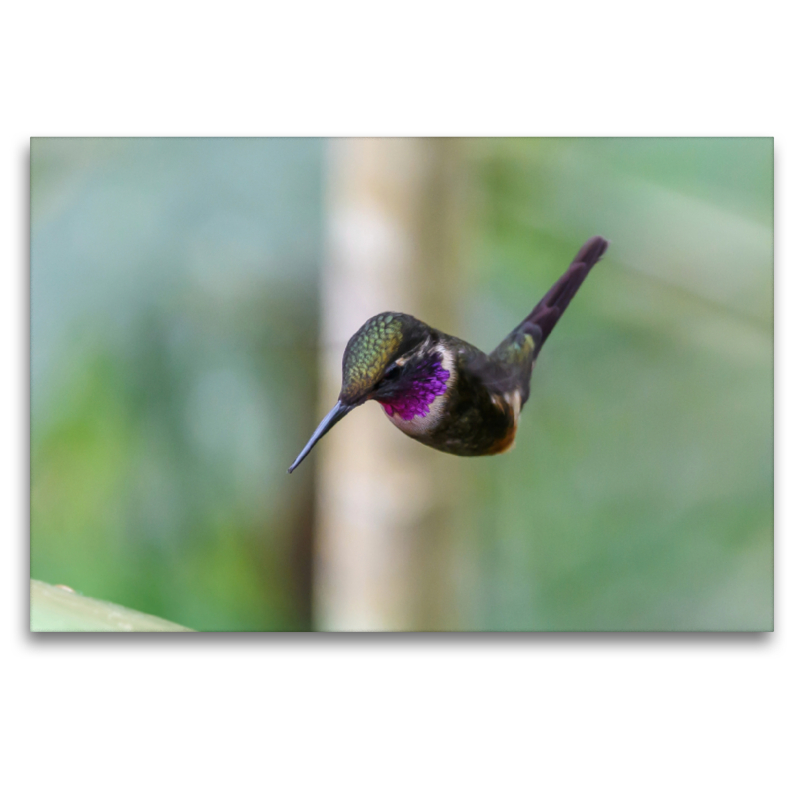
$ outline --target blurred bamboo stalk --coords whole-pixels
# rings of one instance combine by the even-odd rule
[[[319,452],[318,521],[315,566],[315,620],[317,628],[331,630],[384,630],[445,629],[454,627],[452,559],[447,555],[452,543],[454,484],[458,463],[401,435],[386,419],[378,403],[368,403],[337,426],[324,440]],[[458,281],[457,268],[458,199],[456,142],[444,140],[404,139],[349,139],[330,142],[327,208],[327,249],[322,288],[322,347],[321,414],[329,411],[340,389],[342,353],[349,338],[371,315],[388,310],[410,313],[441,329],[453,330]]]

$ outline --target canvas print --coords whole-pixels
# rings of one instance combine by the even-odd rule
[[[34,138],[31,142],[31,631],[340,631],[344,632],[771,631],[773,626],[773,144],[772,138],[243,139],[173,138]]]

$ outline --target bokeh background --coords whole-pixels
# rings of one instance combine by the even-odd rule
[[[202,630],[415,629],[490,630],[770,630],[773,622],[773,143],[756,139],[493,139],[386,143],[308,139],[33,139],[31,155],[31,576]],[[420,286],[428,321],[489,350],[531,309],[591,234],[606,235],[612,246],[558,325],[540,359],[514,451],[497,458],[457,459],[425,450],[435,487],[448,503],[426,521],[425,538],[377,525],[368,546],[347,531],[347,513],[332,525],[325,461],[371,426],[366,408],[348,417],[292,477],[285,471],[335,397],[326,376],[324,343],[355,293],[339,290],[342,219],[351,243],[377,236],[375,227],[340,213],[354,182],[379,187],[388,164],[401,176],[434,175],[415,184],[424,225],[396,221],[418,253],[433,254],[405,280]],[[370,616],[371,590],[355,595],[368,625],[337,616],[332,548],[350,549],[344,562],[368,571],[385,539],[406,535],[399,591],[378,598],[383,607]],[[387,509],[414,503],[415,484],[386,481]],[[391,575],[397,544],[388,541],[380,569]],[[380,263],[362,267],[363,282],[381,281]],[[403,436],[382,419],[385,437]],[[348,481],[348,462],[343,459],[338,480]]]

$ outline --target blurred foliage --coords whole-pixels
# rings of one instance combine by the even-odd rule
[[[464,459],[455,609],[459,627],[497,630],[762,629],[772,628],[772,140],[763,139],[554,139],[550,140],[472,140],[462,143],[468,213],[463,236],[463,320],[458,334],[489,350],[530,310],[589,236],[600,233],[611,240],[610,252],[584,285],[541,355],[514,451],[500,458]],[[200,630],[278,630],[311,628],[313,470],[284,479],[285,470],[316,423],[318,288],[323,236],[324,143],[318,140],[34,139],[31,152],[32,220],[31,575]]]
[[[553,283],[585,239],[599,233],[612,241],[608,254],[587,281],[542,352],[514,451],[504,458],[468,461],[462,528],[473,548],[472,571],[463,578],[459,605],[463,627],[484,629],[601,630],[771,630],[773,581],[772,306],[772,139],[560,139],[479,141],[470,147],[470,165],[477,177],[469,265],[473,299],[465,319],[466,338],[488,348],[501,337]]]
[[[317,289],[321,242],[321,142],[310,140],[34,140],[32,144],[32,438],[31,575],[203,630],[297,629],[310,627],[311,480],[307,474],[290,483],[280,481],[314,413],[316,385]]]

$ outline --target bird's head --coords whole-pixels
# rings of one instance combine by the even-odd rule
[[[300,464],[317,442],[340,420],[354,408],[371,399],[380,401],[388,411],[393,402],[404,408],[417,396],[424,398],[434,392],[434,396],[442,393],[449,373],[428,369],[420,370],[421,365],[441,363],[441,356],[427,357],[431,342],[432,329],[413,317],[393,312],[386,312],[371,318],[351,337],[344,351],[342,366],[342,383],[338,402],[322,421],[289,470],[290,473]]]

